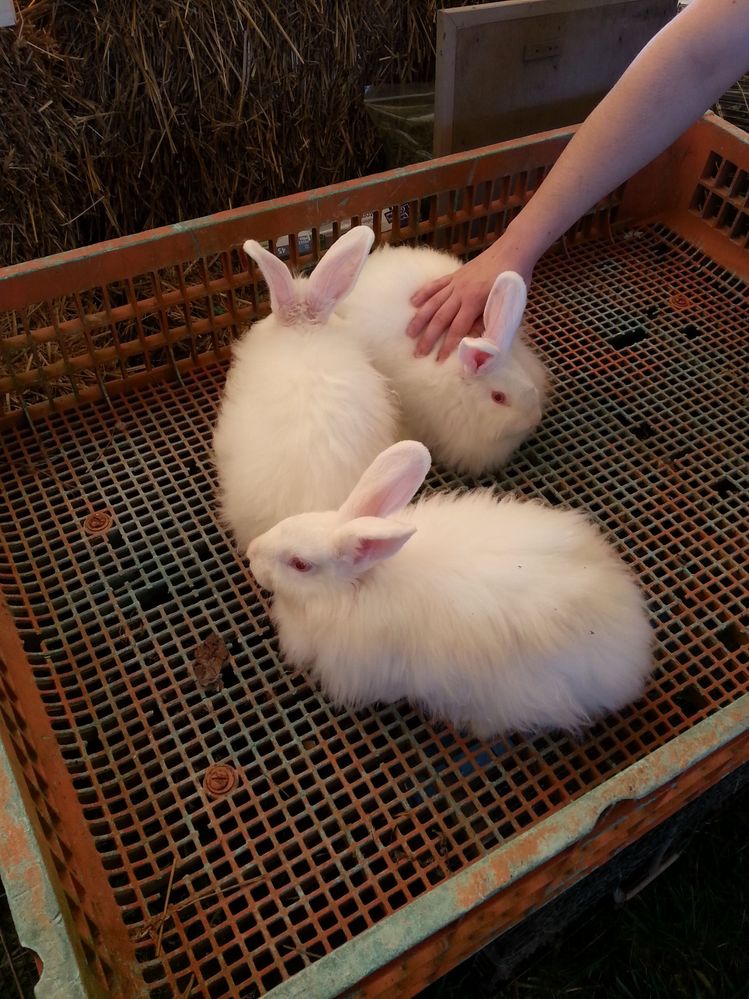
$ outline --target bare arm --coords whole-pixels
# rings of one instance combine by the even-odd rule
[[[438,357],[445,358],[480,317],[495,277],[503,270],[517,270],[529,284],[537,259],[589,208],[664,150],[749,68],[749,0],[692,0],[691,4],[659,32],[640,53],[613,88],[585,120],[532,199],[495,243],[451,277],[425,286],[411,300],[418,309],[408,333],[418,339],[416,354],[424,356],[446,332]]]

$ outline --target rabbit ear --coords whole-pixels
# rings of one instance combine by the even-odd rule
[[[475,375],[486,374],[497,366],[501,358],[501,352],[492,342],[485,337],[478,338],[464,337],[458,347],[458,357],[467,373]]]
[[[272,312],[283,322],[288,323],[296,304],[296,292],[293,278],[285,264],[274,254],[265,249],[256,240],[247,240],[243,246],[244,251],[258,266],[268,286],[270,294]]]
[[[413,441],[400,441],[381,453],[364,473],[348,498],[339,510],[341,517],[346,520],[363,517],[386,517],[403,509],[410,501],[425,479],[431,463],[430,453],[423,444]]]
[[[369,227],[361,225],[351,229],[337,240],[318,263],[309,280],[305,293],[308,315],[320,323],[326,322],[335,308],[354,288],[371,248],[374,238],[374,233]]]
[[[416,531],[415,526],[375,517],[362,517],[350,521],[336,531],[333,537],[333,547],[339,563],[361,572],[397,553]]]
[[[489,294],[484,312],[484,338],[493,342],[502,354],[509,352],[516,333],[520,325],[527,301],[527,289],[523,279],[517,272],[507,271],[498,275]]]

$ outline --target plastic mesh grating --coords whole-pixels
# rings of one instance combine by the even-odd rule
[[[217,366],[122,396],[111,410],[102,404],[49,417],[36,432],[22,428],[6,434],[2,479],[8,502],[0,513],[10,564],[2,567],[3,588],[97,850],[153,998],[194,991],[207,996],[249,997],[266,991],[506,840],[749,690],[749,648],[745,626],[747,592],[742,536],[747,480],[747,421],[738,418],[747,396],[747,287],[659,226],[614,243],[590,243],[541,262],[529,307],[529,319],[558,383],[542,429],[498,479],[500,487],[587,509],[609,533],[645,585],[658,640],[656,675],[643,700],[574,741],[566,738],[506,739],[492,747],[428,724],[406,704],[354,715],[334,712],[302,677],[282,668],[264,600],[214,520],[209,436],[225,373]],[[218,634],[228,650],[220,691],[205,693],[192,669],[198,645]],[[214,764],[228,764],[239,778],[233,789],[210,797],[202,784]],[[113,519],[99,534],[85,530],[86,518],[101,511]],[[429,486],[454,485],[458,480],[435,469]]]

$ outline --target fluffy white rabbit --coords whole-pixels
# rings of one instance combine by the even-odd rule
[[[407,506],[429,470],[430,454],[422,444],[403,440],[378,456],[338,511],[302,514],[280,523],[248,547],[249,564],[260,585],[274,592],[273,616],[287,661],[310,670],[334,702],[352,708],[406,698],[429,714],[486,737],[509,731],[576,730],[593,719],[627,704],[641,694],[651,663],[651,630],[640,590],[619,558],[581,513],[551,509],[537,502],[497,497],[489,490],[436,494]]]
[[[213,440],[222,515],[242,552],[251,540],[291,514],[338,507],[375,456],[398,438],[398,401],[386,378],[372,365],[366,346],[351,333],[350,325],[334,311],[355,284],[372,244],[373,233],[365,227],[357,227],[340,238],[325,254],[310,277],[293,278],[284,263],[251,239],[243,247],[260,269],[270,291],[272,315],[254,324],[235,346]]]
[[[525,283],[514,271],[498,275],[485,307],[483,337],[466,337],[445,362],[436,362],[436,351],[427,358],[413,358],[414,344],[404,333],[415,312],[409,298],[423,285],[456,271],[462,264],[456,257],[427,247],[386,246],[370,255],[354,291],[340,309],[372,350],[377,367],[390,378],[400,398],[404,421],[401,436],[410,436],[427,444],[436,460],[459,471],[477,475],[499,468],[540,423],[548,389],[546,368],[525,342],[520,326],[527,299]]]

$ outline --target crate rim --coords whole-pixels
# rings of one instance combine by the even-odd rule
[[[274,999],[334,999],[338,996],[367,995],[366,988],[360,992],[355,988],[368,976],[383,969],[416,946],[436,936],[451,924],[470,916],[474,910],[576,844],[613,828],[625,814],[643,807],[647,799],[749,732],[749,693],[745,695],[667,743],[520,834],[402,908],[383,921],[311,964],[266,994]],[[498,933],[511,926],[498,927]],[[586,874],[580,870],[577,880]]]
[[[323,212],[335,205],[339,212],[353,200],[351,215],[356,217],[374,206],[364,200],[370,190],[383,189],[391,203],[397,203],[400,185],[412,187],[417,178],[443,173],[449,175],[470,162],[470,170],[460,174],[460,186],[469,186],[484,179],[483,168],[498,158],[509,156],[514,170],[521,170],[528,148],[561,151],[580,127],[576,124],[476,148],[377,173],[246,205],[36,258],[0,268],[0,310],[21,310],[38,301],[41,281],[47,298],[84,292],[93,287],[173,265],[177,261],[211,256],[241,245],[247,238],[273,239],[289,233],[285,212],[297,217],[303,211],[306,227],[313,228],[328,220]],[[715,142],[735,142],[749,146],[749,134],[709,110],[688,130],[708,127]],[[722,263],[733,270],[731,257]],[[415,200],[405,192],[403,203]]]
[[[0,268],[0,309],[22,308],[39,298],[39,280],[43,280],[46,297],[88,290],[94,284],[133,276],[158,267],[171,265],[183,253],[183,260],[205,257],[241,244],[247,238],[275,238],[288,232],[281,221],[268,227],[267,220],[283,216],[283,210],[304,207],[310,225],[315,225],[316,218],[325,205],[336,203],[344,210],[351,195],[362,194],[389,184],[397,191],[399,182],[434,176],[436,168],[462,167],[466,162],[474,163],[468,173],[462,174],[464,186],[473,183],[481,164],[511,152],[523,153],[530,148],[555,147],[566,144],[579,126],[573,125],[485,146],[272,199],[265,200],[65,251]],[[211,238],[217,231],[221,233],[220,241]],[[258,222],[266,223],[261,231]]]

